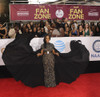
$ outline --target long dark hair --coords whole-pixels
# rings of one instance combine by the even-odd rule
[[[44,48],[46,48],[47,43],[46,42],[46,38],[48,35],[50,40],[51,38],[52,37],[48,34],[44,36],[44,41],[43,39],[44,43]]]

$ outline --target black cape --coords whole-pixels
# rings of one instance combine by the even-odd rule
[[[41,50],[40,48],[38,51],[34,52],[31,46],[29,45],[30,41],[34,36],[30,33],[25,33],[21,35],[19,34],[17,34],[16,39],[14,41],[7,45],[2,56],[2,58],[7,68],[11,73],[15,79],[17,81],[21,80],[25,85],[32,87],[40,86],[44,86],[44,74],[42,60],[42,55],[41,57],[37,57],[37,52],[38,54]],[[78,41],[73,40],[73,41],[70,42],[70,46],[71,50],[69,53],[58,53],[60,54],[59,58],[58,56],[55,56],[55,69],[56,83],[59,84],[61,82],[70,83],[76,80],[77,77],[84,72],[88,64],[89,60],[89,53],[87,49],[86,49],[84,45],[83,45]],[[55,48],[56,52],[59,52],[56,50]]]

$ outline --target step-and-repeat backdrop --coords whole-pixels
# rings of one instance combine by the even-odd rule
[[[95,6],[79,5],[47,5],[49,4],[43,5],[39,5],[41,4],[37,5],[31,4],[32,5],[28,4],[11,4],[10,7],[10,20],[13,21],[20,20],[18,21],[29,20],[42,20],[53,19],[57,18],[61,19],[64,18],[68,18],[68,20],[99,20],[100,16],[100,6]]]
[[[81,40],[82,44],[85,45],[88,50],[89,50],[90,54],[89,59],[90,57],[90,61],[100,61],[100,37],[54,37],[56,38],[51,38],[50,42],[54,44],[55,48],[61,52],[62,53],[67,53],[71,51],[70,48],[70,41],[73,40]],[[2,59],[2,54],[7,45],[15,39],[0,39],[0,65],[5,65]],[[33,38],[30,43],[30,44],[35,52],[36,50],[40,49],[41,45],[42,43],[43,45],[43,38]]]

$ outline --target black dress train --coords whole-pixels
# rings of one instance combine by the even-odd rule
[[[40,86],[44,86],[44,73],[42,61],[42,57],[38,57],[37,59],[37,53],[41,51],[41,49],[40,49],[37,51],[35,53],[30,45],[29,46],[30,40],[35,36],[30,33],[25,33],[21,35],[17,34],[16,39],[14,41],[7,45],[2,56],[4,62],[6,66],[16,80],[17,81],[21,80],[25,85],[32,87]],[[59,82],[71,83],[71,82],[75,81],[78,76],[85,71],[86,68],[88,64],[89,60],[89,53],[85,46],[80,43],[78,42],[80,41],[76,41],[72,40],[70,44],[71,51],[68,53],[58,53],[60,54],[59,58],[58,56],[55,56],[55,72],[56,84],[59,84]],[[56,49],[55,50],[58,52]]]

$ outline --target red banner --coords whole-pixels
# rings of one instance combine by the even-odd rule
[[[10,7],[10,20],[13,21],[20,20],[18,21],[27,20],[44,20],[57,18],[61,19],[64,18],[68,18],[68,20],[99,20],[100,16],[100,6],[88,6],[84,5],[86,6],[80,5],[38,5],[22,4],[11,4]]]

